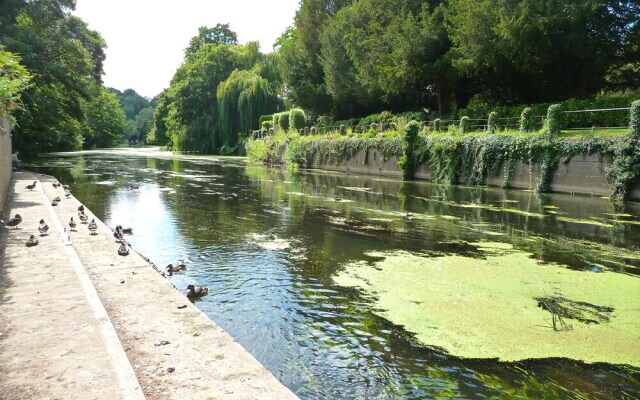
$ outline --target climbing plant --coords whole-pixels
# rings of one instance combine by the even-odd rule
[[[554,105],[549,106],[547,113],[547,117],[545,121],[545,125],[544,129],[545,133],[552,137],[558,136],[561,132],[563,126],[564,114],[561,105],[557,104],[552,104]]]
[[[532,109],[530,107],[526,107],[522,112],[520,116],[520,122],[519,129],[521,133],[527,133],[535,131],[535,120]]]
[[[490,112],[488,118],[487,127],[487,131],[490,133],[496,133],[498,129],[498,116],[497,112]]]
[[[631,133],[635,138],[640,140],[640,100],[637,100],[632,103],[630,113],[630,127]]]
[[[398,165],[401,171],[404,180],[412,180],[415,174],[415,170],[417,166],[415,152],[417,142],[418,134],[420,127],[419,123],[415,121],[410,121],[405,127],[403,139],[403,153],[398,162]]]

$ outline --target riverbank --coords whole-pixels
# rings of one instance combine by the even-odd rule
[[[52,187],[53,177],[18,172],[14,177],[13,192],[7,210],[10,214],[20,213],[25,219],[18,230],[2,230],[1,313],[3,317],[0,362],[3,387],[13,388],[17,398],[78,398],[131,399],[138,386],[117,383],[137,381],[147,399],[221,398],[230,399],[296,399],[295,395],[280,383],[241,346],[189,301],[164,278],[141,256],[133,252],[126,257],[120,257],[110,229],[89,212],[90,218],[95,218],[99,227],[97,236],[90,235],[86,225],[78,225],[78,231],[58,235],[56,229],[63,230],[80,203],[74,198],[65,198],[63,190]],[[39,218],[45,218],[54,233],[41,238],[38,247],[26,248],[23,243],[37,226]],[[117,376],[126,368],[114,367],[110,348],[120,349],[120,359],[132,372],[127,379]],[[106,312],[103,316],[90,309],[85,298],[98,302]],[[86,275],[85,286],[80,285],[81,278],[72,279],[73,268]],[[34,179],[39,181],[34,191],[23,188]],[[48,203],[55,197],[62,197],[62,202],[55,208]],[[109,331],[115,331],[108,345]]]

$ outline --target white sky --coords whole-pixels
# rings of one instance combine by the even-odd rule
[[[90,28],[101,33],[107,43],[104,82],[106,86],[122,90],[132,88],[145,97],[153,97],[167,87],[175,71],[182,62],[184,51],[192,37],[197,35],[199,26],[213,27],[218,23],[229,23],[231,30],[237,33],[239,42],[243,44],[249,41],[259,41],[262,52],[270,52],[275,41],[287,27],[293,24],[293,17],[299,6],[299,0],[102,0],[77,0],[76,14],[89,24]]]

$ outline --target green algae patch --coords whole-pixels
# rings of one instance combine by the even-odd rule
[[[556,217],[556,220],[559,221],[571,223],[596,226],[609,228],[613,228],[615,226],[599,221],[595,220],[577,219],[566,217]]]
[[[426,346],[441,349],[455,356],[470,358],[495,358],[505,361],[513,361],[536,358],[562,357],[589,362],[600,362],[640,366],[640,278],[625,274],[576,271],[557,264],[540,264],[529,253],[514,249],[509,243],[473,243],[485,257],[481,259],[449,254],[442,257],[431,257],[403,251],[389,252],[371,252],[366,255],[381,259],[373,264],[361,261],[350,264],[334,279],[341,286],[360,288],[375,303],[373,307],[380,315],[414,333],[419,341]],[[552,314],[538,305],[537,299],[560,296],[573,302],[581,302],[612,309],[607,322],[587,324],[573,319],[565,319],[564,323],[570,328],[563,331],[554,331],[552,324]]]

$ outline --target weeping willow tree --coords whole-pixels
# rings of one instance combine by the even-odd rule
[[[266,113],[270,96],[269,91],[269,82],[258,74],[255,68],[251,70],[236,70],[232,72],[228,79],[220,84],[217,91],[218,107],[218,125],[222,144],[228,147],[233,147],[237,144],[238,133],[258,128],[258,121],[260,116]]]

